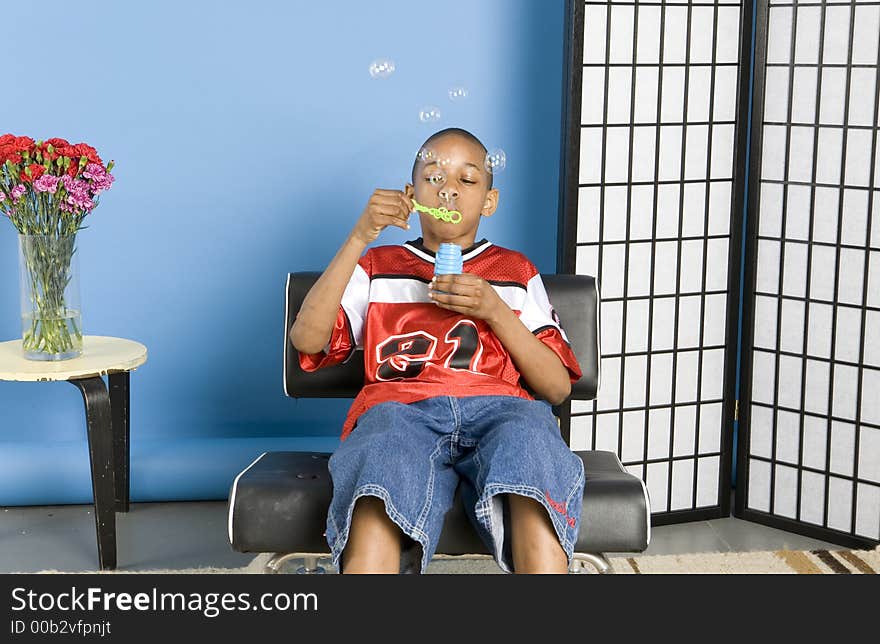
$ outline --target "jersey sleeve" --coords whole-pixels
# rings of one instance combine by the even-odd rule
[[[540,275],[535,268],[535,275],[527,282],[526,295],[520,317],[524,325],[542,342],[554,352],[568,371],[571,383],[577,382],[582,376],[582,371],[565,333],[561,326],[559,319],[549,300],[546,290]]]
[[[323,351],[313,354],[299,353],[299,363],[302,369],[308,372],[348,361],[356,349],[363,346],[363,334],[369,299],[370,280],[368,271],[369,267],[369,258],[365,254],[359,261],[344,291],[330,339]]]

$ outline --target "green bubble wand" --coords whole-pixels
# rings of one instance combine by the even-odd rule
[[[462,215],[460,211],[454,210],[449,210],[445,207],[434,208],[425,206],[412,199],[415,210],[425,213],[445,222],[455,224],[459,223],[462,219]]]

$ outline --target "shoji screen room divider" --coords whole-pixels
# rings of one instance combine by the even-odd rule
[[[880,2],[800,2],[579,0],[569,2],[563,164],[559,235],[559,271],[596,275],[600,285],[601,378],[596,401],[571,404],[562,422],[575,448],[614,450],[628,470],[646,480],[654,525],[728,516],[736,463],[736,516],[854,547],[874,546],[880,538],[880,151],[878,135],[880,96]]]

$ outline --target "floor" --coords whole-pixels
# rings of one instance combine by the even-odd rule
[[[233,568],[246,566],[256,555],[233,552],[227,540],[227,502],[206,502],[132,503],[130,513],[117,515],[118,570],[179,569],[201,567]],[[95,570],[97,558],[93,509],[88,505],[5,507],[0,514],[0,573],[37,571],[51,569],[69,572]],[[652,527],[650,547],[642,554],[682,554],[703,552],[746,551],[785,549],[841,549],[841,546],[735,518],[728,518]]]

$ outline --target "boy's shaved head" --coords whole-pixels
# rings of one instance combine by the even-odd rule
[[[483,143],[472,133],[462,128],[450,127],[439,131],[433,134],[427,139],[423,143],[419,151],[429,147],[432,143],[448,136],[456,136],[464,139],[480,148],[484,156],[488,153],[487,149]],[[415,181],[415,175],[420,159],[418,153],[413,163],[411,176],[413,181]],[[488,186],[490,190],[493,186],[493,173],[484,170],[488,176]]]

